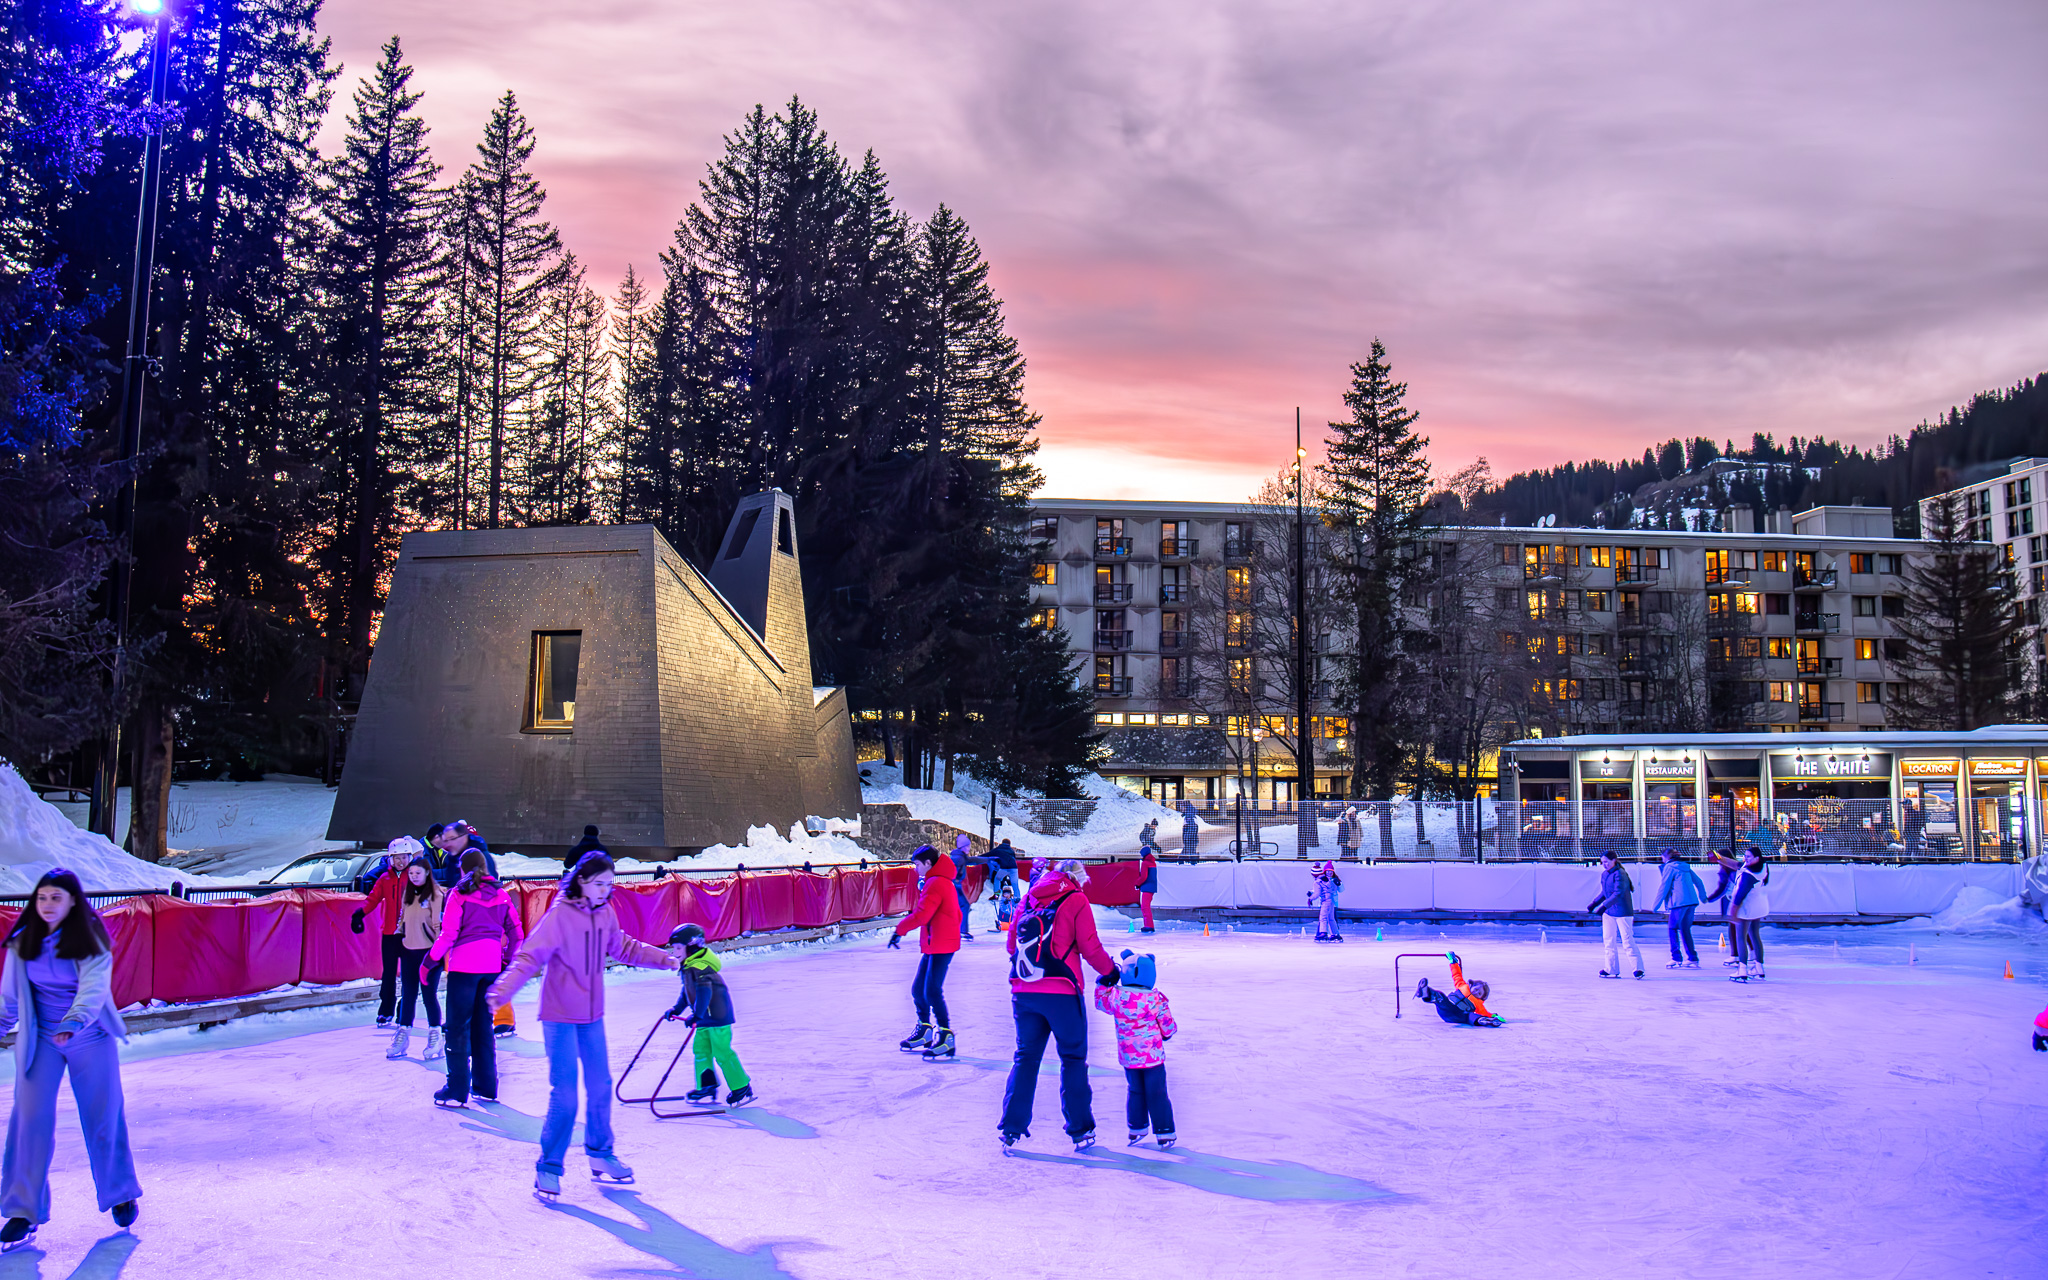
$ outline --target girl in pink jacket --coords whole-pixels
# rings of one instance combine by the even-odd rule
[[[1113,986],[1096,986],[1095,1006],[1113,1017],[1117,1033],[1119,1062],[1125,1071],[1128,1085],[1127,1112],[1130,1145],[1138,1145],[1152,1130],[1161,1149],[1172,1147],[1176,1140],[1175,1125],[1167,1092],[1163,1044],[1178,1031],[1165,995],[1154,988],[1156,965],[1154,956],[1124,949],[1116,958],[1120,982]]]
[[[491,1014],[486,998],[489,985],[506,967],[524,935],[517,908],[495,879],[487,874],[483,853],[472,848],[462,855],[462,878],[447,898],[441,929],[421,968],[423,982],[431,965],[445,961],[448,974],[445,1016],[447,1084],[433,1095],[436,1106],[465,1108],[471,1095],[484,1102],[496,1102],[498,1087]]]
[[[679,961],[666,952],[625,935],[609,902],[614,886],[614,865],[602,850],[586,852],[564,876],[553,904],[487,995],[492,1010],[509,1003],[519,989],[544,969],[538,1010],[549,1064],[550,1098],[541,1133],[541,1155],[536,1167],[535,1194],[547,1202],[557,1198],[576,1112],[578,1065],[580,1060],[586,1093],[585,1144],[594,1180],[611,1183],[632,1183],[634,1172],[615,1157],[610,1117],[612,1087],[604,1029],[604,967],[607,956],[641,967],[675,969]]]

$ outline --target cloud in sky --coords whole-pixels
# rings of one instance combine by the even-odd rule
[[[2048,173],[2038,160],[2048,113],[2048,9],[2031,0],[1524,0],[976,0],[756,0],[748,5],[331,0],[322,22],[354,76],[393,32],[404,40],[444,164],[464,165],[493,97],[512,87],[536,125],[549,213],[600,282],[651,264],[725,134],[753,106],[802,97],[849,153],[873,148],[914,216],[947,202],[974,226],[1028,358],[1050,492],[1078,496],[1239,499],[1289,457],[1294,406],[1316,425],[1339,413],[1348,364],[1383,337],[1445,473],[1484,453],[1500,471],[1591,456],[1620,457],[1675,434],[1744,439],[1754,430],[1875,442],[1963,399],[2048,368]]]

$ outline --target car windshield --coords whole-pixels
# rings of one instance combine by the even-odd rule
[[[328,858],[308,861],[292,865],[274,877],[273,883],[288,884],[316,884],[349,880],[352,858]]]

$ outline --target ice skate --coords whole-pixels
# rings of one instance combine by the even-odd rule
[[[955,1039],[950,1029],[940,1027],[937,1031],[931,1043],[924,1051],[922,1056],[927,1062],[954,1058],[956,1049]]]
[[[1669,962],[1664,967],[1668,970],[1677,970],[1684,967],[1683,962],[1674,960],[1675,961]]]
[[[1699,961],[1695,960],[1689,960],[1682,965],[1683,969],[1693,970],[1697,970],[1701,967]]]
[[[130,1228],[137,1219],[139,1212],[138,1201],[130,1200],[116,1204],[110,1212],[117,1227],[124,1229]]]
[[[389,1029],[394,1020],[395,1015],[386,1015],[382,1016],[378,1016],[375,1021],[374,1029],[380,1032]]]
[[[914,1052],[928,1045],[931,1041],[934,1028],[929,1023],[919,1022],[909,1037],[899,1042],[899,1048],[906,1052]]]
[[[2033,1049],[2038,1052],[2048,1052],[2048,1034],[2037,1032],[2033,1036]]]
[[[1142,934],[1152,934],[1156,932],[1156,927],[1143,927],[1138,931]]]
[[[536,1171],[533,1190],[535,1197],[543,1203],[552,1204],[558,1200],[561,1192],[561,1179],[559,1174],[545,1171]]]
[[[1176,1135],[1171,1133],[1162,1133],[1157,1136],[1157,1146],[1163,1150],[1172,1148],[1177,1140]]]
[[[592,1180],[609,1185],[631,1185],[635,1180],[633,1170],[611,1154],[589,1153]]]
[[[1752,979],[1754,967],[1748,963],[1744,963],[1741,972],[1730,976],[1730,982],[1748,983]]]
[[[515,1027],[508,1025],[498,1025],[493,1028],[493,1033],[494,1038],[508,1038],[513,1036],[517,1033]]]
[[[758,1099],[752,1085],[748,1084],[733,1090],[726,1096],[725,1105],[729,1108],[738,1108],[757,1105]]]
[[[410,1032],[410,1028],[400,1027],[395,1030],[391,1044],[386,1053],[387,1060],[395,1060],[402,1059],[407,1056]]]
[[[718,1082],[714,1072],[708,1068],[701,1073],[698,1088],[688,1091],[685,1096],[685,1100],[695,1105],[717,1104]]]
[[[29,1245],[33,1243],[37,1230],[37,1225],[26,1218],[16,1217],[8,1220],[4,1227],[0,1229],[0,1253],[11,1252]]]
[[[445,1087],[433,1094],[434,1105],[447,1109],[467,1109],[467,1099],[460,1097]]]
[[[1127,1145],[1132,1146],[1136,1146],[1142,1143],[1149,1135],[1149,1130],[1135,1130],[1128,1133]]]
[[[430,1029],[422,1060],[429,1062],[445,1058],[445,1048],[441,1031],[439,1027]]]
[[[1414,996],[1419,1000],[1428,1000],[1431,992],[1429,981],[1425,976],[1419,980]]]
[[[1074,1148],[1075,1154],[1084,1154],[1093,1148],[1097,1141],[1095,1132],[1092,1131],[1073,1137]]]
[[[1751,977],[1757,981],[1764,981],[1766,978],[1766,974],[1762,964],[1758,963],[1753,966]]]
[[[1603,969],[1599,971],[1599,977],[1605,979],[1610,979],[1619,980],[1622,975],[1616,972],[1611,972]]]
[[[1643,970],[1633,971],[1633,977],[1638,980],[1643,979],[1645,975]]]
[[[1006,1131],[999,1131],[999,1137],[1004,1155],[1009,1155],[1021,1138],[1028,1136],[1028,1131],[1021,1133],[1017,1133]]]

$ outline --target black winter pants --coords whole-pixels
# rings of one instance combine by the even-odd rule
[[[950,1019],[943,992],[945,978],[955,953],[922,955],[912,983],[912,992],[919,1022],[950,1028]]]
[[[1060,1093],[1066,1132],[1075,1138],[1095,1130],[1087,1062],[1087,1022],[1080,996],[1042,992],[1013,992],[1013,1012],[1017,1033],[1017,1045],[1006,1089],[1001,1131],[1017,1134],[1028,1132],[1032,1117],[1038,1073],[1048,1039],[1055,1039],[1061,1064]]]
[[[448,972],[448,995],[445,1034],[449,1092],[461,1101],[474,1094],[494,1099],[499,1095],[492,1018],[486,999],[488,990],[499,974]]]
[[[398,997],[398,983],[403,947],[402,934],[388,933],[381,937],[381,952],[382,968],[380,980],[377,1018],[381,1021],[388,1021],[393,1017]]]
[[[1144,1132],[1149,1125],[1159,1137],[1172,1137],[1175,1133],[1175,1124],[1167,1088],[1164,1064],[1147,1068],[1125,1068],[1128,1086],[1127,1105],[1128,1129],[1134,1133]]]
[[[432,969],[428,981],[422,984],[418,974],[429,953],[429,948],[413,949],[401,948],[400,973],[400,997],[396,1024],[409,1028],[414,1025],[416,1005],[419,996],[424,991],[429,1027],[439,1028],[442,1024],[442,1012],[439,994],[441,971],[438,967]]]

